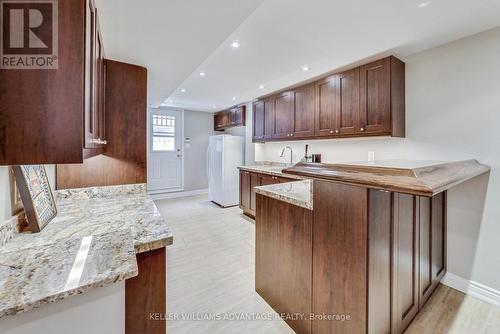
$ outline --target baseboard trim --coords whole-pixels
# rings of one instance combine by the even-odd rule
[[[500,307],[500,291],[494,289],[473,281],[468,280],[459,276],[448,272],[443,278],[441,282],[443,284],[460,291],[466,294],[498,307]]]
[[[187,197],[201,195],[208,194],[208,187],[207,189],[203,189],[188,191],[171,192],[167,193],[160,193],[150,194],[150,195],[153,199],[154,200],[158,200],[169,199]]]

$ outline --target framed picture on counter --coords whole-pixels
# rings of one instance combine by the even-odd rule
[[[15,177],[20,196],[23,204],[31,233],[39,233],[57,214],[57,210],[55,202],[45,169],[43,165],[23,165],[12,167],[14,172]]]

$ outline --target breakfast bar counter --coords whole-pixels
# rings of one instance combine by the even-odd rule
[[[332,164],[301,163],[283,170],[283,174],[300,176],[308,180],[256,187],[256,264],[255,289],[273,309],[286,316],[284,320],[298,333],[402,333],[420,311],[436,288],[446,272],[447,189],[489,171],[489,167],[474,160],[451,162],[392,160],[386,161]],[[299,317],[290,317],[294,314],[303,315]]]

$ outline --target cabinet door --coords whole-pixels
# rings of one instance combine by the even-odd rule
[[[419,204],[415,196],[404,194],[394,193],[393,201],[393,206],[394,210],[393,215],[393,270],[392,333],[397,334],[403,332],[415,316],[419,309],[418,268],[418,260],[419,249],[418,238]]]
[[[222,122],[223,120],[222,115],[221,113],[217,113],[215,114],[214,115],[214,129],[215,131],[219,131],[223,130],[223,126]]]
[[[256,205],[256,193],[254,188],[261,185],[260,182],[260,175],[255,173],[250,173],[250,213],[254,215],[255,215]]]
[[[105,129],[105,80],[106,80],[104,48],[100,31],[98,17],[96,17],[96,84],[96,111],[95,115],[96,123],[95,127],[96,131],[97,141],[96,145],[101,146],[105,144],[105,136],[106,138]]]
[[[274,125],[273,138],[280,139],[286,138],[291,136],[291,127],[292,109],[291,92],[286,92],[276,96],[274,99]]]
[[[231,109],[231,125],[234,126],[244,126],[245,124],[245,107],[243,106],[239,106],[241,107],[236,107]]]
[[[240,189],[239,194],[240,199],[239,204],[240,208],[244,210],[245,211],[250,210],[250,200],[251,194],[250,173],[247,171],[240,171]]]
[[[274,124],[274,111],[275,113],[274,104],[274,99],[275,98],[271,97],[264,100],[263,99],[264,105],[264,125],[263,136],[265,139],[269,139],[273,138]]]
[[[359,108],[359,69],[357,68],[338,75],[338,99],[336,100],[337,106],[335,114],[335,131],[343,135],[355,134],[358,122]]]
[[[360,67],[360,123],[357,132],[364,133],[390,133],[391,129],[391,94],[390,71],[390,57],[383,59]]]
[[[336,120],[336,113],[338,97],[338,75],[333,75],[316,83],[316,93],[317,99],[316,99],[315,136],[331,136],[339,133],[339,130],[335,128]]]
[[[292,109],[291,130],[291,134],[296,137],[309,137],[314,135],[314,125],[315,103],[315,89],[314,85],[307,85],[309,86],[302,87],[292,92]]]
[[[231,108],[228,112],[229,118],[229,126],[236,126],[237,115],[238,109],[236,106],[235,108]]]
[[[264,132],[265,110],[265,106],[264,101],[260,100],[262,101],[257,101],[253,103],[253,140],[255,141],[259,141],[263,139],[264,137]]]
[[[445,272],[446,238],[446,224],[445,209],[446,193],[440,193],[432,198],[431,206],[432,232],[432,281],[434,286],[437,286]]]
[[[96,118],[96,109],[97,105],[96,100],[96,94],[97,90],[95,85],[96,81],[96,46],[97,38],[96,27],[97,15],[94,2],[91,0],[87,2],[86,29],[86,64],[85,69],[86,73],[85,78],[85,135],[84,148],[96,148],[95,141],[97,139]]]
[[[420,200],[420,266],[419,307],[422,308],[432,293],[438,285],[445,272],[445,249],[446,245],[445,230],[445,193],[441,193],[431,198],[421,197]]]

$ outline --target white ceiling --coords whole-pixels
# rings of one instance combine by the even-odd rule
[[[163,1],[99,0],[98,5],[102,6],[103,34],[107,55],[111,58],[145,65],[149,70],[149,103],[157,105],[168,97],[167,105],[194,110],[213,111],[246,101],[346,65],[379,55],[394,54],[402,58],[419,51],[498,26],[500,22],[500,0],[306,0],[245,0],[233,1],[227,0],[199,1],[193,0]],[[236,40],[242,45],[237,49],[232,48],[231,43]],[[303,65],[311,66],[308,72],[301,71]],[[206,72],[205,77],[198,76],[200,71]],[[259,90],[261,84],[266,87]]]
[[[247,0],[243,1],[225,0],[149,0],[145,1],[137,0],[96,0],[96,6],[98,10],[106,54],[108,58],[141,65],[148,68],[148,103],[157,105],[164,101],[191,73],[198,66],[254,11],[263,0]]]

